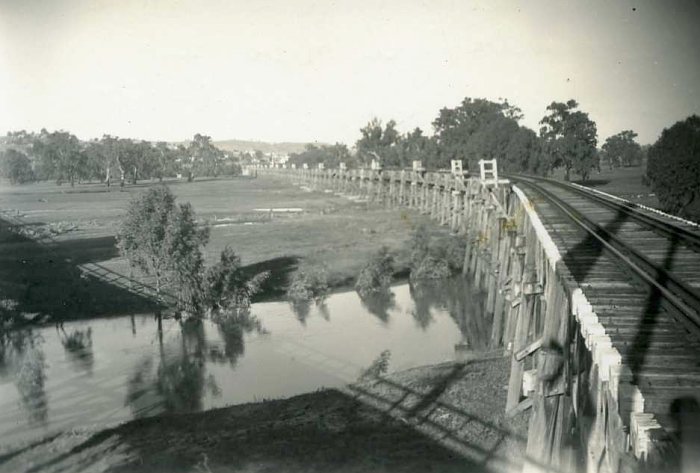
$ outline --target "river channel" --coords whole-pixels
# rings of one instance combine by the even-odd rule
[[[295,309],[286,302],[254,303],[251,316],[224,327],[208,321],[184,325],[172,319],[165,319],[161,336],[151,313],[66,323],[62,328],[52,326],[18,332],[13,340],[3,346],[0,361],[0,437],[4,445],[35,440],[55,432],[78,428],[100,428],[136,418],[164,413],[199,411],[234,404],[286,397],[327,387],[335,387],[354,381],[385,349],[390,352],[389,372],[455,359],[455,345],[465,341],[479,350],[488,338],[488,322],[479,308],[478,299],[461,278],[418,288],[403,284],[391,288],[393,298],[376,301],[362,301],[354,291],[331,294],[322,305],[312,305],[306,310]]]

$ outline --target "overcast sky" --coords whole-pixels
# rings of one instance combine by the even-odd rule
[[[402,132],[418,126],[432,134],[431,123],[440,108],[456,106],[464,97],[507,98],[525,112],[524,124],[535,129],[549,102],[575,98],[598,124],[599,140],[624,129],[637,130],[641,144],[655,141],[663,128],[700,110],[700,1],[440,1],[336,1],[286,0],[212,1],[142,0],[138,1],[0,0],[0,130],[66,129],[85,139],[108,134],[153,140],[183,140],[200,131],[217,139],[235,138],[274,141],[311,141],[355,143],[361,126],[373,117],[396,120]]]

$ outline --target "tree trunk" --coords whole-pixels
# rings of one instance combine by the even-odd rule
[[[120,187],[122,187],[122,189],[125,185],[125,172],[123,166],[118,161],[118,165],[120,173]]]
[[[156,312],[157,324],[158,330],[157,328],[159,339],[159,344],[162,348],[162,338],[163,334],[162,325],[162,313],[160,309],[159,308]]]

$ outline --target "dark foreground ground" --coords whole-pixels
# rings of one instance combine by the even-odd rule
[[[507,359],[497,357],[464,365],[449,363],[410,370],[379,378],[367,379],[341,390],[325,390],[288,399],[241,405],[200,413],[156,417],[134,421],[99,432],[78,431],[63,433],[29,445],[0,449],[0,472],[103,472],[221,472],[225,471],[258,472],[268,471],[303,472],[329,471],[354,472],[429,472],[520,470],[526,430],[526,414],[508,420],[503,414],[508,367]]]

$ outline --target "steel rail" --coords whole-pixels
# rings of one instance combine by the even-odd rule
[[[673,237],[677,237],[685,243],[695,251],[700,253],[700,234],[688,230],[670,222],[666,221],[661,218],[642,212],[634,203],[630,202],[625,204],[602,196],[593,192],[585,190],[557,180],[535,176],[525,176],[529,179],[548,183],[568,191],[572,191],[589,199],[598,202],[612,210],[621,211],[628,216],[649,227],[654,231],[668,238]],[[516,176],[509,176],[517,178]]]
[[[528,186],[543,196],[576,224],[592,236],[607,250],[626,264],[636,276],[664,296],[660,303],[672,313],[681,317],[675,317],[695,335],[700,335],[700,296],[685,284],[663,268],[652,262],[638,251],[631,247],[596,223],[559,197],[531,180],[520,177],[510,177],[514,180]]]

